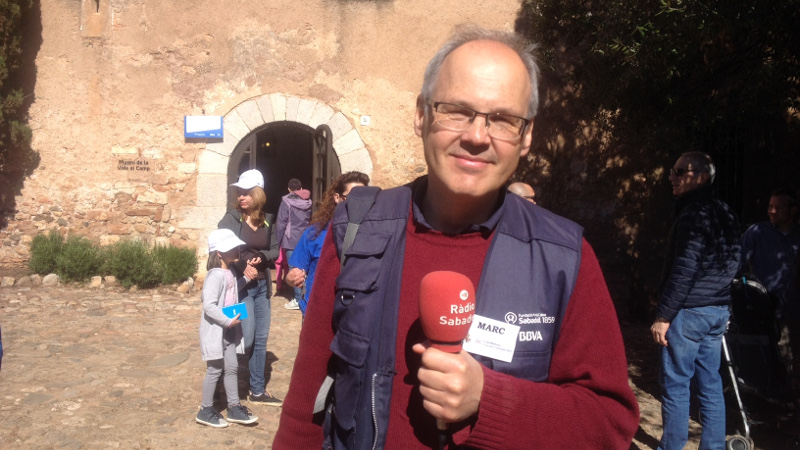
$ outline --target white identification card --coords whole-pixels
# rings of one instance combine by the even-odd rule
[[[463,345],[463,349],[471,353],[510,363],[512,360],[520,328],[519,326],[481,316],[476,314],[473,319],[468,335]]]

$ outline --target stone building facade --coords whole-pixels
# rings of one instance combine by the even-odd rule
[[[195,248],[203,256],[205,238],[225,212],[228,186],[247,159],[243,142],[250,140],[265,155],[260,164],[277,161],[275,170],[267,168],[267,193],[275,209],[289,176],[310,180],[311,134],[322,123],[329,127],[336,159],[342,171],[359,170],[369,174],[377,186],[389,187],[407,182],[426,171],[422,148],[412,129],[414,107],[426,62],[457,24],[470,22],[493,28],[512,29],[520,6],[519,1],[499,0],[484,2],[400,0],[275,0],[268,2],[185,0],[151,2],[144,0],[41,0],[41,43],[35,56],[36,74],[34,100],[29,112],[34,148],[41,160],[16,199],[16,213],[0,233],[0,256],[4,262],[26,262],[29,242],[36,234],[50,230],[86,236],[104,245],[128,238]],[[185,139],[183,122],[186,115],[223,116],[225,132],[222,140]]]

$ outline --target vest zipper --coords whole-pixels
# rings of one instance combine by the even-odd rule
[[[371,386],[371,399],[372,415],[374,431],[374,436],[372,449],[377,450],[379,428],[377,420],[376,406],[376,402],[375,400],[376,396],[375,387],[376,379],[379,373],[375,373],[372,375]]]

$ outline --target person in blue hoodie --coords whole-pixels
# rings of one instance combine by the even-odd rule
[[[288,194],[282,197],[275,225],[276,236],[281,250],[285,256],[284,261],[289,260],[304,231],[308,228],[312,211],[312,204],[310,191],[303,189],[300,180],[293,178],[288,183]],[[299,309],[299,303],[302,299],[302,290],[294,287],[294,298],[285,305],[285,309]]]

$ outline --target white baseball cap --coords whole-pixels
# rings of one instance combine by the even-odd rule
[[[251,189],[256,186],[264,188],[264,178],[262,174],[256,169],[252,169],[244,172],[239,176],[238,182],[230,185],[247,190]]]
[[[236,236],[233,231],[226,229],[218,229],[211,232],[208,237],[209,253],[217,251],[224,252],[228,251],[245,243]]]

